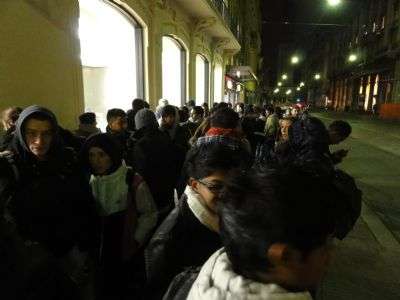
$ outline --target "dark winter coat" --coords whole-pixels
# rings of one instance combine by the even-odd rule
[[[180,174],[178,163],[178,158],[175,147],[168,135],[157,128],[146,128],[144,127],[135,133],[134,137],[136,140],[133,151],[132,161],[136,171],[141,174],[148,185],[153,197],[159,211],[164,209],[171,210],[174,203],[174,189]]]
[[[60,257],[66,254],[76,245],[86,249],[90,246],[93,233],[94,204],[89,185],[80,171],[74,151],[63,147],[61,139],[58,135],[58,126],[53,113],[33,105],[22,112],[18,121],[11,149],[11,159],[0,159],[0,199],[2,203],[6,203],[9,212],[14,220],[19,232],[24,239],[39,242],[53,254]],[[32,114],[38,112],[50,116],[54,134],[48,160],[40,161],[31,153],[25,142],[23,130],[25,120]]]
[[[187,201],[186,195],[184,194],[178,204],[158,229],[154,235],[145,251],[146,261],[146,269],[149,291],[153,293],[148,297],[152,299],[160,299],[167,289],[173,278],[187,268],[202,266],[207,259],[217,250],[222,246],[219,235],[215,232],[210,230],[197,219],[189,207]],[[153,291],[156,291],[156,296]]]
[[[11,144],[12,140],[14,136],[14,134],[15,128],[11,128],[4,132],[4,134],[0,136],[0,152],[7,150]]]

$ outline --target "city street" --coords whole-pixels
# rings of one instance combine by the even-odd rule
[[[368,117],[342,113],[317,113],[313,114],[328,124],[335,119],[347,120],[353,126],[353,132],[350,138],[335,148],[350,149],[349,155],[339,167],[346,171],[356,178],[358,185],[362,189],[364,202],[362,216],[351,234],[343,242],[338,242],[337,249],[333,265],[320,291],[319,299],[399,299],[400,295],[400,156],[400,123],[386,122]]]

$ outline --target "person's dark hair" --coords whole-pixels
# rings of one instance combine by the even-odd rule
[[[185,106],[184,108],[182,107],[179,111],[179,118],[180,122],[186,122],[189,118],[189,113],[187,108]]]
[[[161,117],[164,118],[170,116],[176,116],[176,110],[174,106],[170,105],[167,105],[163,107],[161,111]]]
[[[216,127],[228,129],[233,129],[237,127],[240,119],[238,114],[232,109],[228,108],[224,108],[220,109],[217,109],[212,115],[210,119],[210,123],[211,127]]]
[[[251,104],[247,105],[246,105],[244,110],[244,114],[246,115],[253,114],[254,112],[254,106]]]
[[[352,127],[351,126],[348,122],[340,120],[336,120],[329,125],[329,130],[337,132],[339,135],[345,138],[346,138],[350,135],[352,131]]]
[[[275,110],[273,106],[269,105],[270,106],[267,106],[265,110],[269,113],[272,114],[276,111]]]
[[[281,119],[283,115],[283,111],[281,107],[277,106],[276,108],[275,106],[275,113],[279,119]]]
[[[203,108],[209,108],[208,102],[207,104],[205,101],[202,105]]]
[[[141,109],[145,108],[145,101],[142,99],[137,98],[132,101],[132,109],[135,111],[139,111]]]
[[[125,112],[121,109],[116,108],[108,110],[107,115],[107,122],[111,121],[112,119],[120,117],[125,118],[127,116]]]
[[[204,117],[204,109],[200,106],[196,106],[192,108],[194,109],[193,110],[196,115],[201,115],[199,116]]]
[[[271,266],[267,256],[268,250],[273,243],[284,243],[300,251],[305,259],[314,250],[326,243],[328,236],[334,232],[335,224],[334,206],[336,201],[340,196],[328,178],[315,178],[299,168],[290,167],[286,169],[270,171],[251,170],[250,172],[230,176],[221,194],[221,198],[218,204],[218,210],[220,217],[220,234],[226,251],[235,271],[247,277],[252,276],[259,272],[266,273]]]
[[[79,120],[80,124],[89,125],[95,125],[96,121],[96,117],[95,113],[91,112],[87,112],[85,113],[84,113],[79,116]]]
[[[196,104],[195,100],[190,100],[187,102],[187,106],[190,107],[194,107]]]
[[[148,102],[144,101],[144,108],[150,109],[150,106]]]
[[[188,152],[185,163],[185,171],[188,176],[197,179],[201,179],[209,176],[217,171],[229,172],[236,169],[241,170],[247,169],[251,166],[252,160],[251,155],[242,147],[236,141],[232,141],[232,143],[237,143],[236,147],[227,146],[216,141],[214,142],[198,145],[194,147]]]

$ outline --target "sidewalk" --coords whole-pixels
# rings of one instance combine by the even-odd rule
[[[368,219],[371,212],[364,208],[362,217],[359,220],[354,229],[344,241],[338,241],[334,259],[328,274],[322,285],[317,298],[319,300],[396,300],[400,299],[400,246],[394,238],[381,244],[377,240],[375,235],[386,235],[391,233],[382,225],[385,232],[380,232],[374,228],[375,232],[371,231],[364,218]]]
[[[340,148],[351,149],[349,155],[339,167],[343,169],[355,177],[359,186],[363,192],[363,204],[362,215],[352,232],[342,241],[338,241],[335,258],[327,276],[320,289],[318,299],[323,300],[340,300],[344,299],[359,300],[400,300],[400,294],[400,186],[400,122],[388,122],[365,116],[356,115],[348,113],[314,113],[313,115],[323,120],[327,124],[336,119],[342,119],[347,121],[353,126],[353,132],[350,138],[338,147]]]

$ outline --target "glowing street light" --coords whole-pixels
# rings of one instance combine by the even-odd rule
[[[278,82],[277,86],[278,85],[280,88],[282,86],[282,82]]]
[[[286,91],[286,95],[290,95],[292,92],[292,90],[290,89]]]
[[[332,7],[336,7],[342,3],[342,0],[327,0],[328,5]]]
[[[274,95],[275,94],[279,93],[280,89],[278,88],[277,87],[274,91]]]
[[[283,80],[287,80],[288,78],[287,74],[283,74],[282,77]]]
[[[348,58],[348,61],[351,62],[355,62],[358,58],[359,57],[355,54],[350,54]]]
[[[291,63],[294,64],[298,64],[300,59],[299,58],[299,57],[295,55],[296,56],[292,56],[291,59]]]
[[[304,81],[303,83],[302,81],[300,84],[300,87],[304,87],[305,85]]]
[[[302,89],[299,87],[298,86],[296,90],[299,91]]]
[[[316,79],[314,80],[320,80],[321,79],[321,75],[319,74],[315,74],[314,78]]]

